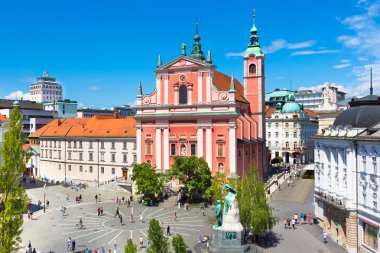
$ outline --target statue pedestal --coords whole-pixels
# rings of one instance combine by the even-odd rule
[[[250,245],[245,244],[244,237],[244,230],[238,230],[233,229],[229,230],[222,226],[223,227],[213,228],[213,236],[212,240],[210,244],[210,252],[215,253],[244,253],[250,251]]]

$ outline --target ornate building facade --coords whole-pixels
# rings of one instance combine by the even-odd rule
[[[182,55],[163,65],[160,57],[155,71],[156,75],[156,88],[151,94],[143,94],[141,82],[138,89],[136,118],[137,158],[139,163],[148,162],[155,166],[158,171],[164,171],[170,169],[175,156],[197,156],[205,159],[213,173],[217,171],[222,171],[227,175],[243,174],[252,162],[258,165],[261,175],[266,167],[265,136],[265,108],[264,104],[265,84],[265,76],[264,72],[265,58],[262,52],[258,40],[257,29],[254,24],[251,30],[250,42],[244,56],[244,83],[242,84],[237,80],[218,71],[212,60],[210,50],[205,58],[201,48],[200,39],[197,29],[191,54],[187,56],[186,45],[182,43]]]
[[[379,191],[380,175],[377,165],[380,155],[380,97],[372,94],[372,87],[371,94],[360,99],[351,99],[350,108],[340,113],[333,125],[323,131],[315,137],[315,195],[315,214],[321,220],[321,224],[331,238],[350,252],[379,252],[378,241],[380,237],[379,229],[380,225]]]

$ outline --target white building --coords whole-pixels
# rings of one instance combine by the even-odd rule
[[[380,252],[378,245],[380,221],[380,216],[378,186],[380,182],[380,174],[377,168],[380,152],[380,97],[372,94],[360,99],[353,99],[350,103],[350,108],[340,113],[332,126],[324,130],[315,137],[315,214],[321,221],[321,225],[331,238],[350,252]]]
[[[276,108],[269,108],[266,113],[266,133],[267,147],[270,149],[272,158],[278,157],[282,157],[284,162],[290,164],[299,163],[308,163],[314,160],[312,136],[316,134],[317,132],[318,125],[313,111],[303,109],[302,105],[294,101],[294,96],[289,94],[289,97],[285,103],[285,104],[278,103]]]
[[[136,136],[135,121],[132,117],[124,118],[117,118],[100,116],[96,116],[91,118],[83,118],[57,119],[48,124],[29,137],[31,141],[38,140],[40,147],[40,156],[38,176],[59,181],[84,181],[96,183],[102,182],[117,177],[129,177],[132,172],[132,168],[137,159],[136,150]]]
[[[30,100],[39,103],[50,102],[55,101],[62,100],[63,96],[63,89],[61,85],[57,82],[56,83],[56,78],[50,77],[49,78],[48,73],[49,72],[45,71],[43,73],[43,77],[41,77],[37,78],[37,82],[35,84],[31,84],[29,89],[30,95]]]
[[[64,99],[66,100],[62,100],[49,102],[44,103],[43,106],[44,111],[52,111],[54,115],[55,118],[73,118],[77,117],[77,110],[78,104],[76,101],[72,101],[68,99]]]

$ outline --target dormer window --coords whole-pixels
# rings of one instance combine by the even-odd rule
[[[179,104],[187,104],[187,87],[186,85],[182,85],[179,90]]]

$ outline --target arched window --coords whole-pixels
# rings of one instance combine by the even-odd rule
[[[186,85],[182,85],[179,90],[179,104],[187,104],[187,87]]]
[[[249,65],[249,73],[256,73],[256,65],[253,63]]]

